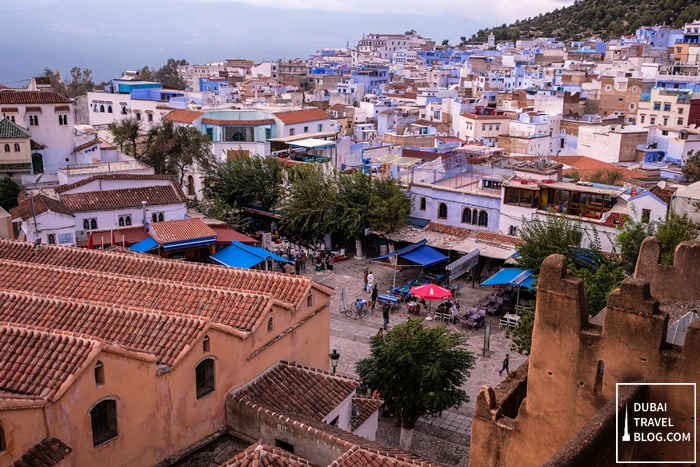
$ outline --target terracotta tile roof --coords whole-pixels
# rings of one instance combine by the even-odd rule
[[[96,145],[101,144],[101,140],[97,137],[96,136],[93,140],[89,141],[78,146],[74,148],[74,151],[78,152]]]
[[[576,156],[549,156],[548,159],[554,162],[561,163],[572,168],[564,169],[564,176],[575,170],[580,175],[583,180],[586,180],[596,172],[611,170],[620,171],[625,179],[637,179],[647,177],[643,173],[620,166],[595,159],[590,157],[574,155]],[[514,156],[513,158],[519,160],[524,160],[533,161],[539,159],[539,156]]]
[[[519,237],[506,235],[505,235],[487,231],[478,231],[475,237],[479,240],[492,243],[513,245],[517,246],[525,242]]]
[[[51,467],[58,464],[70,454],[74,450],[60,440],[54,437],[50,437],[43,440],[28,450],[21,458],[14,461],[9,467]]]
[[[237,392],[240,396],[278,412],[295,414],[321,421],[344,401],[360,385],[360,381],[285,362],[279,362],[277,365],[250,384]]]
[[[33,206],[31,199],[20,195],[18,206],[10,210],[13,219],[21,218],[26,221],[36,215],[51,211],[73,216],[73,213],[65,204],[58,200],[49,197],[42,194],[37,195],[33,196]]]
[[[663,189],[658,186],[655,186],[650,189],[651,193],[660,199],[668,205],[670,205],[671,200],[675,192],[672,190]]]
[[[245,120],[224,120],[207,118],[203,118],[201,122],[205,124],[222,125],[245,126],[250,126],[267,125],[276,123],[274,119]]]
[[[212,227],[212,230],[216,233],[217,237],[217,244],[229,244],[236,240],[242,243],[250,245],[256,245],[260,243],[259,241],[227,227]]]
[[[445,154],[440,153],[424,151],[408,149],[406,148],[402,148],[402,157],[406,157],[419,159],[423,161],[432,161],[440,158]]]
[[[317,108],[287,112],[280,112],[273,114],[285,124],[291,124],[324,120],[333,118],[329,114],[322,110]]]
[[[176,220],[152,223],[149,227],[155,240],[162,244],[167,243],[178,242],[216,236],[216,232],[213,230],[199,218],[192,218],[194,219]]]
[[[28,294],[38,294],[44,296],[103,306],[126,308],[144,308],[152,312],[166,313],[172,310],[188,315],[207,318],[213,322],[245,331],[251,331],[261,316],[272,304],[269,296],[178,283],[176,276],[169,280],[150,280],[118,274],[98,274],[93,271],[78,270],[12,261],[3,261],[0,265],[0,289]]]
[[[177,204],[186,202],[186,198],[179,187],[170,186],[154,186],[79,193],[61,195],[61,201],[70,211],[75,212],[97,211],[141,207],[141,202],[146,201],[149,206],[160,205]]]
[[[380,398],[364,396],[359,396],[357,395],[353,397],[352,402],[358,406],[360,410],[360,414],[358,418],[358,427],[367,420],[367,419],[384,405],[384,401]]]
[[[125,227],[118,229],[114,229],[115,242],[121,247],[125,241],[127,247],[143,240],[150,236],[143,226],[144,225],[136,225],[138,226]],[[112,230],[102,230],[100,231],[92,231],[94,245],[101,245],[103,241],[106,246],[111,245],[111,240]],[[76,240],[76,246],[83,247],[87,246],[88,240]]]
[[[90,183],[96,180],[170,180],[176,187],[177,185],[175,178],[171,175],[160,175],[156,174],[152,175],[140,174],[98,174],[100,175],[95,175],[70,184],[61,185],[53,188],[55,193],[61,193]]]
[[[87,339],[65,332],[50,332],[33,329],[23,326],[0,322],[0,393],[35,396],[46,398],[52,398],[64,383],[84,365],[99,344],[96,340]]]
[[[472,236],[476,231],[472,229],[459,227],[450,225],[433,222],[429,222],[424,228],[424,230],[457,236],[465,238]]]
[[[58,266],[95,273],[122,274],[137,278],[148,279],[175,280],[179,283],[235,291],[266,294],[284,302],[295,305],[305,298],[312,281],[306,276],[279,274],[247,269],[232,268],[189,262],[165,260],[151,255],[137,255],[118,252],[106,252],[76,248],[69,248],[56,245],[44,245],[39,249],[35,249],[33,243],[0,239],[0,259],[11,260],[49,266]]]
[[[627,218],[624,214],[616,212],[611,212],[602,224],[603,225],[611,227],[617,227],[622,228],[626,222]]]
[[[360,446],[353,446],[353,447],[329,465],[329,467],[378,467],[382,466],[393,467],[400,467],[417,466],[428,467],[436,465],[421,459],[412,459],[402,458],[400,459],[382,452],[377,452],[361,448]]]
[[[285,450],[264,443],[260,440],[220,466],[224,467],[269,467],[302,466],[313,466],[314,464],[305,459],[295,455]]]
[[[155,355],[158,363],[172,365],[178,357],[204,330],[208,320],[173,312],[153,311],[140,308],[125,309],[108,305],[97,305],[89,303],[36,295],[43,293],[39,291],[31,294],[21,293],[0,292],[0,303],[2,307],[0,314],[0,321],[12,323],[11,325],[34,326],[47,330],[68,331],[77,335],[90,336],[126,349]]]
[[[0,121],[0,138],[31,138],[31,133],[27,130],[13,122],[9,118],[5,118]]]
[[[72,104],[71,100],[53,91],[2,91],[0,94],[0,105],[33,104]]]
[[[165,121],[171,121],[181,123],[191,123],[198,118],[204,114],[204,112],[182,109],[175,109],[170,112],[161,118]]]

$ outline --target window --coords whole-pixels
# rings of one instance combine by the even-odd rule
[[[509,235],[513,236],[517,236],[517,232],[518,228],[517,226],[512,225],[510,226],[509,227]]]
[[[420,199],[419,206],[419,210],[424,211],[426,210],[426,199],[425,197],[421,197]]]
[[[307,307],[312,307],[313,305],[313,296],[310,292],[309,295],[307,297]]]
[[[104,385],[105,383],[104,371],[104,367],[101,361],[97,361],[94,368],[94,375],[95,379],[96,387],[100,387]]]
[[[118,221],[118,223],[120,227],[125,226],[131,226],[132,224],[131,215],[120,215]]]
[[[267,323],[267,330],[268,332],[272,332],[274,329],[274,317],[272,316],[270,316]]]
[[[117,423],[116,404],[116,400],[104,400],[93,407],[90,412],[93,438],[93,446],[96,447],[118,436]]]
[[[231,142],[254,142],[254,133],[253,135],[254,128],[250,127],[223,127],[223,135],[224,141]]]
[[[164,221],[164,214],[161,212],[153,212],[151,218],[152,222],[160,222]]]
[[[293,454],[294,452],[294,445],[291,444],[287,442],[277,439],[275,439],[275,446],[285,450]]]
[[[194,177],[190,174],[187,178],[187,191],[189,196],[195,196],[195,192]]]
[[[141,121],[141,116],[140,112],[136,112],[136,119],[137,121]]]
[[[103,113],[105,112],[105,107],[102,103],[102,105],[100,105],[100,112]]]
[[[663,125],[667,125],[668,123],[668,117],[664,117],[663,120]]]
[[[684,109],[681,107],[679,107],[678,110],[678,114],[681,115],[683,114]]]
[[[442,219],[446,219],[447,217],[447,205],[444,203],[440,203],[438,209],[438,218]]]
[[[308,126],[304,126],[303,128],[303,132],[306,133],[308,133],[309,129],[309,127]]]
[[[42,173],[44,172],[43,163],[43,156],[39,153],[33,153],[31,157],[32,163],[32,170],[34,174]]]
[[[668,135],[668,131],[666,130],[662,130],[661,134],[664,136],[667,136]]]
[[[107,107],[107,113],[112,113],[112,107],[113,106],[109,105]]]
[[[65,115],[59,115],[58,117],[59,125],[62,126],[63,126],[67,125],[67,116]]]
[[[318,132],[322,132],[323,130],[323,124],[318,124],[317,129]]]
[[[671,104],[669,103],[664,103],[663,108],[664,111],[671,111]]]
[[[482,131],[486,131],[486,124],[482,124]]]
[[[6,152],[10,152],[10,146],[9,144],[5,144],[4,147],[4,151]]]
[[[651,118],[650,116],[650,124],[655,124],[656,118],[652,116]]]
[[[486,211],[482,211],[479,213],[478,224],[480,226],[488,226],[488,214]]]
[[[640,123],[643,123],[641,124],[645,123],[646,116],[645,115],[641,115],[640,118]]]
[[[149,122],[153,122],[153,114],[149,113],[147,116],[148,123]]]
[[[48,244],[54,244],[56,243],[55,234],[50,234],[47,236],[47,240]]]
[[[677,118],[677,125],[683,125],[683,119],[684,118],[681,117]]]
[[[469,208],[465,208],[462,213],[462,223],[467,223],[467,224],[471,223],[471,209]]]
[[[636,104],[633,103],[629,104],[629,108],[630,110],[634,110],[635,109],[635,105]]]
[[[642,209],[641,221],[644,223],[649,223],[650,221],[651,211],[648,209]]]
[[[484,179],[483,182],[483,188],[490,189],[500,189],[501,187],[501,182],[499,182],[491,180]]]
[[[127,109],[126,105],[121,105],[121,112],[119,112],[123,115],[126,115],[127,113]]]
[[[611,85],[606,85],[606,91],[611,91],[612,87]]]
[[[661,103],[659,102],[655,102],[653,105],[653,110],[660,110],[661,108]]]
[[[2,425],[0,425],[0,452],[5,451],[6,449],[6,444],[4,432],[4,429]]]
[[[93,230],[97,229],[97,219],[95,218],[88,218],[90,219],[85,219],[83,222],[83,229],[86,230]]]
[[[292,128],[289,131],[289,136],[294,136],[295,132],[295,130],[296,129]]]
[[[195,369],[196,377],[196,392],[197,400],[213,392],[215,384],[214,371],[214,359],[208,358],[199,363]]]
[[[618,102],[623,102],[624,100],[624,98],[623,97],[619,97],[618,100]]]
[[[32,126],[37,126],[39,125],[38,120],[38,116],[36,115],[31,115],[33,116],[29,116],[29,125]]]
[[[599,360],[597,365],[595,382],[594,387],[594,391],[599,393],[602,388],[603,379],[604,373],[604,362],[603,360]]]
[[[203,352],[209,352],[210,350],[210,338],[207,336],[205,336],[203,340]]]

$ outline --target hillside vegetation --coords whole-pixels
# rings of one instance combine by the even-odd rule
[[[497,41],[502,41],[543,37],[555,37],[560,40],[568,41],[585,39],[592,36],[608,39],[624,35],[632,35],[639,26],[671,25],[680,29],[685,23],[700,19],[700,2],[688,0],[664,0],[645,2],[637,0],[577,0],[573,5],[531,18],[517,21],[510,25],[503,25],[488,29],[480,30],[471,37],[469,42],[486,42],[489,34],[494,33]]]

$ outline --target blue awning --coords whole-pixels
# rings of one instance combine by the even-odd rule
[[[262,248],[252,246],[244,244],[238,241],[233,241],[231,245],[223,249],[210,257],[211,260],[222,265],[231,267],[250,268],[259,264],[268,259],[289,263],[291,262],[283,258]]]
[[[129,247],[129,249],[134,251],[141,252],[146,252],[153,249],[157,248],[159,245],[153,238],[149,237]]]
[[[425,267],[440,263],[448,260],[448,257],[431,247],[427,245],[427,240],[425,239],[408,246],[390,253],[375,258],[371,261],[375,261],[397,256]]]
[[[199,247],[204,246],[211,245],[216,243],[216,235],[211,237],[205,237],[181,241],[170,242],[162,244],[164,250],[166,251],[182,249]]]
[[[532,284],[534,281],[531,270],[527,269],[527,270],[519,268],[504,268],[480,284],[481,286],[490,285],[509,285],[528,288],[529,289],[533,289]]]

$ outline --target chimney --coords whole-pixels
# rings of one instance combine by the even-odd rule
[[[147,205],[147,201],[142,201],[142,216],[143,220],[142,222],[145,230],[147,230],[147,221],[148,221],[147,217],[147,213],[146,209]]]

